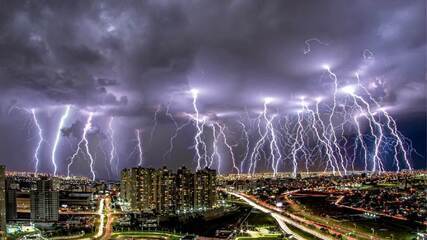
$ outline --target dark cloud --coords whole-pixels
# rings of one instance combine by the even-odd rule
[[[163,0],[135,1],[24,1],[1,1],[0,6],[0,101],[8,106],[11,101],[17,101],[21,106],[41,109],[68,104],[73,105],[82,112],[94,111],[107,118],[111,116],[125,119],[127,127],[152,127],[154,111],[161,105],[159,119],[161,126],[171,124],[170,117],[165,114],[168,105],[171,114],[180,120],[183,112],[192,112],[191,100],[187,92],[192,86],[200,89],[199,107],[201,112],[220,116],[260,109],[261,97],[272,96],[281,99],[280,111],[288,111],[294,98],[301,95],[315,96],[319,95],[330,96],[332,83],[325,75],[321,65],[329,63],[338,76],[342,85],[355,82],[354,72],[359,71],[363,83],[367,85],[381,103],[394,108],[394,114],[425,111],[426,51],[425,1],[354,1],[350,3],[338,0],[316,1],[305,0],[294,2],[278,0],[268,1],[167,1]],[[63,129],[63,135],[74,135],[73,125]],[[321,40],[309,42],[309,53],[305,41],[314,38]]]
[[[97,84],[100,86],[113,86],[118,84],[116,80],[112,79],[100,78],[97,79]]]
[[[302,1],[291,4],[285,1],[273,1],[267,4],[256,1],[201,1],[183,3],[167,1],[123,1],[119,4],[111,1],[75,2],[70,4],[51,1],[39,2],[3,3],[1,26],[3,30],[0,40],[3,90],[25,88],[44,93],[53,102],[66,102],[82,106],[117,103],[110,94],[105,98],[92,96],[106,94],[109,88],[116,87],[128,100],[148,104],[158,104],[164,101],[165,96],[177,90],[181,91],[194,86],[209,89],[205,101],[213,106],[223,105],[228,109],[227,101],[239,106],[245,105],[261,83],[260,95],[279,95],[288,98],[294,93],[311,93],[318,90],[316,79],[320,76],[319,66],[324,62],[329,62],[344,78],[364,64],[361,58],[367,49],[376,62],[370,65],[366,82],[381,76],[389,96],[393,96],[394,90],[424,80],[422,60],[425,43],[423,2],[354,2],[350,9],[345,3],[333,0],[325,2]],[[305,40],[315,37],[328,44],[310,43],[314,46],[309,53],[304,55]],[[98,92],[97,86],[107,87]],[[394,104],[393,97],[385,98]],[[401,64],[409,61],[413,64]],[[381,12],[376,11],[380,5]]]
[[[65,127],[61,129],[61,131],[64,137],[74,137],[75,139],[79,139],[82,137],[84,125],[80,120],[75,121],[77,122],[72,123],[70,127]]]
[[[82,45],[78,46],[61,46],[59,51],[60,57],[66,65],[79,66],[79,65],[88,66],[94,65],[101,64],[103,60],[103,56],[98,52],[94,49],[90,49],[89,47]]]

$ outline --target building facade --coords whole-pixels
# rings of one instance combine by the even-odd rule
[[[182,211],[184,212],[189,211],[194,208],[195,199],[194,190],[194,174],[188,169],[184,167],[181,168],[177,170],[176,179],[176,205],[177,211]]]
[[[6,213],[6,217],[7,221],[17,220],[17,202],[16,200],[17,196],[17,191],[14,189],[8,189],[7,187],[6,194],[6,206],[7,210]]]
[[[176,207],[175,204],[175,174],[165,168],[155,171],[154,178],[154,188],[153,186],[154,193],[155,207],[156,213],[173,213]]]
[[[31,209],[31,220],[38,222],[54,222],[58,221],[59,215],[59,193],[54,187],[54,183],[52,179],[44,178],[37,181],[37,191],[31,191],[30,199]]]
[[[6,210],[7,212],[6,205],[6,185],[5,178],[6,180],[5,173],[5,166],[0,166],[0,238],[5,238],[6,234]]]
[[[201,210],[213,206],[216,202],[216,170],[206,169],[207,168],[200,170],[195,173],[194,190],[194,208]]]
[[[184,167],[180,169],[175,173],[165,168],[159,169],[145,168],[137,167],[139,168],[124,169],[121,174],[121,198],[129,204],[130,209],[136,211],[151,212],[159,214],[184,213],[191,211],[211,209],[216,203],[216,170],[204,169],[193,173]]]

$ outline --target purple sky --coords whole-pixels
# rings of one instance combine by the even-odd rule
[[[292,112],[295,100],[301,95],[331,97],[331,86],[321,66],[327,63],[339,77],[341,85],[355,83],[354,73],[359,72],[363,82],[398,121],[404,134],[412,138],[421,155],[425,155],[426,71],[426,33],[425,0],[405,1],[342,1],[338,0],[312,1],[152,1],[13,1],[0,2],[0,162],[10,169],[34,170],[33,154],[37,143],[37,132],[30,114],[17,108],[36,109],[45,140],[40,149],[40,171],[52,172],[51,153],[59,120],[66,106],[71,104],[70,116],[65,123],[57,153],[59,173],[65,174],[68,161],[81,137],[88,112],[95,112],[89,139],[96,159],[95,168],[99,178],[114,177],[114,173],[108,173],[105,159],[110,152],[108,122],[113,116],[119,168],[134,166],[138,163],[138,154],[130,155],[136,145],[135,129],[143,129],[144,161],[145,166],[159,167],[165,165],[175,168],[181,165],[194,166],[192,146],[195,126],[189,125],[178,135],[173,156],[164,159],[163,155],[168,149],[169,140],[176,128],[166,113],[166,109],[181,124],[186,122],[185,113],[193,113],[192,99],[188,92],[192,87],[200,89],[198,106],[201,113],[220,119],[229,124],[231,143],[240,143],[237,121],[245,111],[254,112],[262,110],[262,97],[272,96],[280,100],[275,108],[278,113]],[[73,174],[89,174],[87,157],[80,157],[72,169]],[[150,138],[155,110],[159,109],[157,128],[150,143]],[[224,165],[225,171],[231,171],[230,162]],[[241,154],[240,146],[236,146],[236,156]],[[426,167],[420,162],[416,162],[417,167]],[[415,161],[425,161],[423,157]]]

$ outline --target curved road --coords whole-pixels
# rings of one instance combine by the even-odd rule
[[[334,239],[330,237],[313,230],[293,220],[284,216],[277,212],[273,210],[260,205],[256,202],[239,193],[234,192],[226,191],[227,193],[232,195],[241,199],[247,203],[251,206],[265,213],[269,214],[276,220],[283,231],[294,236],[297,240],[302,240],[306,239],[297,234],[287,227],[286,223],[287,224],[291,225],[303,231],[308,233],[321,239],[329,240],[333,240]]]

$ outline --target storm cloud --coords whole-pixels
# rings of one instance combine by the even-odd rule
[[[108,132],[106,122],[112,115],[131,128],[153,127],[153,116],[160,105],[158,134],[168,140],[172,123],[166,115],[166,108],[179,121],[185,121],[182,114],[193,110],[188,92],[192,87],[200,89],[199,107],[201,112],[220,116],[232,112],[240,113],[261,108],[260,98],[272,96],[281,100],[280,111],[286,111],[294,98],[301,95],[330,96],[331,83],[321,66],[328,63],[343,84],[355,82],[354,72],[359,72],[362,80],[381,103],[391,108],[394,115],[425,112],[426,52],[426,32],[425,1],[342,1],[338,0],[316,1],[245,1],[241,0],[227,1],[80,1],[0,1],[0,65],[1,137],[11,134],[16,124],[8,120],[7,110],[12,105],[26,108],[47,109],[53,106],[57,109],[68,104],[82,112],[94,111],[105,118],[99,125],[103,132]],[[150,149],[148,155],[156,166],[165,149],[161,146]],[[74,134],[70,120],[63,134]],[[31,154],[25,152],[10,158],[29,158]],[[188,153],[183,153],[181,158],[191,158]],[[16,164],[16,168],[22,169],[24,165]],[[86,121],[84,117],[75,120]],[[3,155],[6,149],[0,148]]]

